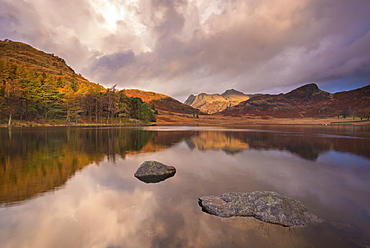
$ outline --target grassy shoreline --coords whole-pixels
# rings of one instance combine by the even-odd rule
[[[347,125],[366,126],[370,126],[370,120],[366,120],[329,118],[271,118],[265,119],[257,117],[252,117],[248,116],[242,117],[227,117],[219,115],[209,115],[199,116],[199,119],[189,115],[166,115],[162,114],[157,116],[157,122],[147,123],[132,119],[127,120],[121,123],[69,123],[61,121],[37,122],[28,122],[14,121],[11,126],[4,123],[0,125],[2,128],[7,127],[51,127],[62,126],[85,127],[89,126],[92,127],[105,127],[110,126],[123,127],[156,125],[161,126],[169,125],[172,126],[235,126],[262,125]]]
[[[98,127],[113,126],[137,126],[152,125],[149,123],[143,123],[142,121],[131,119],[128,120],[121,123],[87,123],[89,122],[83,123],[71,123],[60,121],[45,121],[39,122],[13,121],[11,125],[10,126],[6,123],[4,123],[0,124],[0,127],[4,128],[5,127],[56,127],[60,126],[61,127],[68,126],[77,127],[82,126],[80,127],[94,126]]]
[[[263,118],[255,116],[242,116],[234,117],[218,115],[199,115],[199,118],[195,118],[191,116],[178,114],[180,115],[171,114],[173,115],[158,115],[156,125],[174,125],[209,126],[234,126],[257,125],[357,125],[366,126],[370,125],[370,120],[349,119],[338,119],[337,117],[325,118]]]

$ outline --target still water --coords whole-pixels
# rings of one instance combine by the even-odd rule
[[[234,129],[197,127],[98,128],[22,128],[0,129],[0,247],[10,248],[35,247],[39,248],[58,247],[118,248],[145,247],[370,247],[370,128],[346,126],[325,127],[317,126],[251,126],[247,128]],[[325,221],[301,227],[286,227],[265,223],[250,217],[221,218],[202,212],[197,201],[198,196],[217,195],[228,192],[250,192],[258,190],[271,190],[301,201],[309,211]],[[154,160],[177,167],[176,175],[158,183],[145,183],[134,177],[135,170],[146,160]]]

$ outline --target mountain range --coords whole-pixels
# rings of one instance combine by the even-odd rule
[[[344,116],[353,116],[355,115],[364,118],[368,118],[370,110],[370,85],[364,87],[359,89],[344,92],[340,92],[332,94],[321,90],[319,88],[316,84],[307,84],[291,91],[285,94],[272,95],[268,94],[261,94],[253,96],[248,100],[241,103],[233,107],[229,107],[222,112],[223,115],[234,116],[252,115],[264,117],[298,118],[305,117],[321,117]]]
[[[110,91],[115,91],[114,87],[109,89],[105,88],[101,85],[89,81],[81,75],[76,73],[62,58],[36,49],[24,43],[6,40],[0,42],[0,91],[13,90],[13,98],[0,94],[0,117],[9,118],[9,104],[16,106],[20,111],[24,111],[24,107],[28,108],[27,113],[19,112],[19,118],[35,118],[38,111],[46,116],[64,118],[74,111],[74,119],[84,114],[85,118],[92,119],[101,115],[101,119],[118,118],[122,112],[117,112],[112,106],[104,107],[104,102],[101,102],[101,112],[95,111],[99,99],[107,97],[108,104]],[[212,94],[202,93],[198,95],[190,95],[184,103],[164,94],[133,89],[119,90],[126,96],[132,98],[139,98],[150,106],[153,112],[157,114],[158,118],[163,120],[170,116],[180,116],[186,118],[198,117],[199,114],[230,117],[244,117],[252,116],[266,118],[274,117],[289,118],[346,116],[355,115],[361,118],[370,118],[370,85],[354,90],[332,94],[322,90],[315,84],[307,84],[284,94],[283,93],[275,95],[265,94],[248,95],[233,89],[227,90],[221,94]],[[45,94],[41,95],[33,88],[32,84],[54,96],[54,102],[50,102],[52,98],[45,99]],[[36,102],[33,96],[38,97],[46,103],[48,108],[35,108],[41,101]],[[87,102],[94,95],[95,106],[94,108]],[[23,93],[31,94],[29,99],[23,99],[19,94]],[[79,108],[70,103],[80,103]]]

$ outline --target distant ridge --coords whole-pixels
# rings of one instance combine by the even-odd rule
[[[266,117],[296,118],[307,117],[318,117],[341,116],[345,115],[349,116],[353,115],[362,116],[370,116],[370,85],[355,90],[344,92],[340,92],[333,94],[320,90],[316,84],[306,84],[285,94],[272,95],[268,94],[261,94],[253,96],[250,99],[239,104],[228,108],[221,113],[224,115],[235,116],[252,115]]]
[[[228,89],[224,93],[220,94],[210,94],[202,93],[196,96],[192,94],[187,99],[184,103],[200,110],[205,113],[212,114],[220,112],[224,110],[228,107],[234,106],[240,103],[240,102],[248,100],[250,97],[241,92],[233,89]]]

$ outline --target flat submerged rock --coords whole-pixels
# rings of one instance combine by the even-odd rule
[[[162,163],[155,161],[145,161],[137,170],[134,175],[137,178],[142,181],[146,183],[156,183],[165,180],[170,177],[174,176],[176,172],[176,168],[172,166],[168,166]]]
[[[262,221],[270,223],[277,224],[284,226],[293,226],[304,225],[310,222],[316,222],[319,220],[315,215],[311,214],[301,202],[271,191],[255,191],[257,192],[245,193],[226,193],[219,196],[208,196],[198,197],[199,204],[202,208],[202,210],[210,214],[222,217],[242,216],[247,217],[254,217]]]

